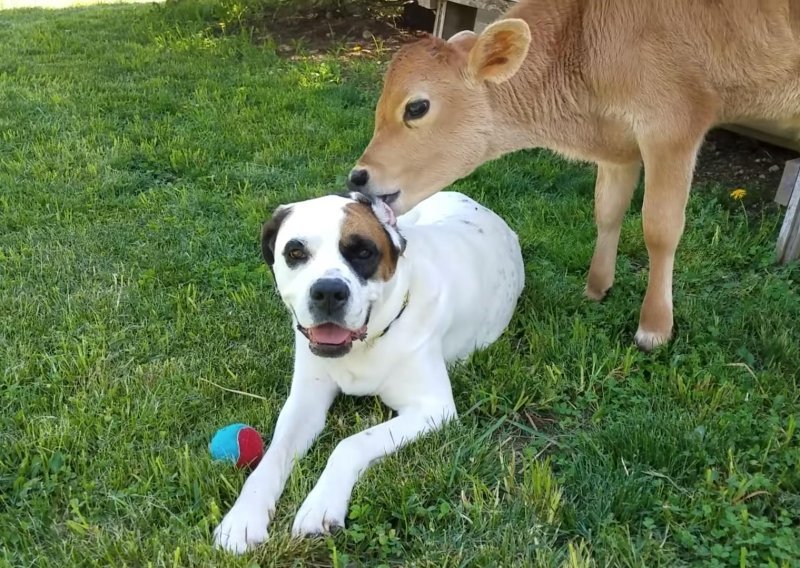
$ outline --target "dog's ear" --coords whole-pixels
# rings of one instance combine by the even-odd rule
[[[371,205],[373,212],[382,225],[385,232],[389,238],[397,255],[402,256],[405,250],[406,245],[406,241],[397,226],[397,220],[391,208],[380,200],[375,200]]]
[[[282,224],[291,212],[291,206],[279,206],[275,211],[271,219],[262,225],[261,239],[262,255],[268,266],[272,267],[275,261],[275,246],[278,233]]]

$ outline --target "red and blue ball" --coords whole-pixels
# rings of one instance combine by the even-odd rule
[[[227,461],[240,468],[254,467],[260,460],[264,453],[263,441],[259,433],[247,424],[237,423],[225,427],[217,431],[209,445],[209,450],[214,460]]]

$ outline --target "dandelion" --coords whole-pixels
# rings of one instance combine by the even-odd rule
[[[730,192],[730,196],[733,200],[740,201],[744,199],[747,195],[747,190],[743,188],[737,188]]]

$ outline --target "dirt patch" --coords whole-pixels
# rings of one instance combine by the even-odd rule
[[[256,41],[266,42],[270,40],[275,43],[280,54],[291,57],[333,53],[340,56],[353,57],[387,57],[406,43],[414,40],[433,30],[433,12],[420,7],[415,3],[407,3],[377,11],[373,10],[352,14],[331,11],[296,15],[291,17],[266,17],[255,25],[254,34]]]
[[[747,192],[743,202],[749,209],[759,210],[773,200],[783,172],[785,162],[800,156],[798,152],[769,144],[722,129],[715,129],[708,134],[700,152],[694,178],[695,185],[698,189],[714,192],[722,202],[733,204],[737,203],[729,194],[736,189],[743,189]]]

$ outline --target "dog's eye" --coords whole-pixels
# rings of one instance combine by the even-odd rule
[[[285,246],[283,250],[283,255],[288,267],[294,268],[306,262],[310,255],[310,253],[303,241],[298,239],[291,239]]]
[[[373,251],[370,250],[366,248],[361,248],[356,254],[356,256],[360,259],[368,259],[373,255]]]
[[[291,259],[296,260],[303,260],[307,258],[306,252],[302,249],[296,248],[288,251],[288,255]]]
[[[404,113],[404,120],[413,120],[418,119],[425,115],[428,111],[431,103],[425,99],[418,99],[407,102]]]

